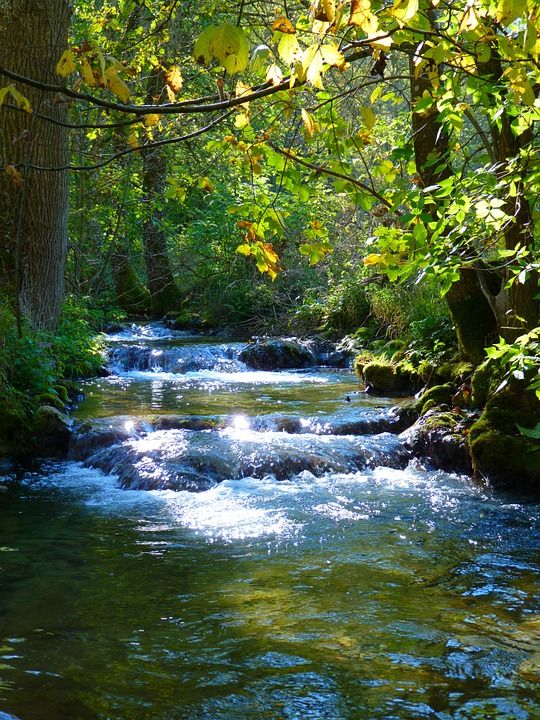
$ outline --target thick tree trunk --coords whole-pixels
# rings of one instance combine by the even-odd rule
[[[66,121],[67,109],[64,100],[51,93],[17,83],[16,88],[30,103],[31,113],[15,109],[16,100],[8,93],[0,109],[0,222],[5,238],[4,246],[0,252],[0,271],[2,282],[17,298],[18,308],[32,328],[54,329],[58,323],[63,293],[64,269],[67,247],[68,175],[66,170],[37,170],[36,167],[57,168],[66,166],[69,158],[67,129],[37,117],[38,113],[59,121]],[[60,79],[56,72],[56,65],[66,47],[72,7],[67,0],[4,0],[0,5],[0,66],[42,82],[58,84]],[[10,85],[12,81],[0,76],[0,88]]]
[[[504,300],[504,310],[498,333],[510,341],[515,340],[518,336],[539,325],[540,304],[536,298],[538,291],[538,274],[532,271],[522,282],[515,281],[502,293]],[[507,200],[504,210],[514,221],[508,225],[504,235],[506,249],[514,250],[519,247],[534,249],[534,223],[530,205],[524,193],[522,177],[520,182],[516,182],[516,194]],[[511,125],[512,119],[504,110],[496,122],[492,122],[490,127],[495,159],[497,163],[497,172],[502,181],[507,176],[509,163],[519,155],[521,149],[532,142],[533,138],[530,130],[520,137],[514,134]],[[495,47],[492,47],[489,61],[478,65],[480,73],[492,83],[498,83],[504,78],[504,69]],[[503,274],[503,284],[513,277],[508,273]],[[498,93],[500,89],[498,84],[495,87]]]
[[[456,332],[460,354],[465,359],[477,364],[481,362],[488,339],[496,327],[496,320],[491,306],[483,292],[479,277],[474,269],[463,268],[459,271],[460,279],[454,282],[445,297]],[[411,76],[412,126],[416,168],[423,186],[427,187],[439,183],[452,175],[452,169],[449,164],[449,145],[448,136],[438,117],[440,111],[435,107],[423,113],[414,112],[414,104],[427,92],[432,90],[431,80],[426,72],[421,72],[415,78],[415,65],[411,58]]]
[[[143,152],[143,184],[145,208],[145,217],[143,232],[144,251],[148,285],[151,298],[151,307],[153,315],[162,315],[178,306],[179,300],[179,293],[171,272],[165,233],[163,227],[162,211],[166,181],[166,158],[162,148],[153,148]],[[147,91],[147,102],[158,102],[165,85],[164,74],[157,68],[149,77]]]

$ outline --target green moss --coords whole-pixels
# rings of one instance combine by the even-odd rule
[[[495,390],[502,380],[502,372],[498,366],[490,360],[485,360],[482,364],[477,367],[472,376],[471,384],[472,394],[472,405],[476,408],[482,408],[486,404],[489,394]]]
[[[353,366],[355,372],[359,378],[363,379],[363,371],[365,366],[370,363],[374,361],[375,357],[374,353],[367,351],[365,351],[355,356]]]
[[[480,474],[500,485],[511,486],[520,489],[538,489],[540,485],[540,442],[521,436],[517,426],[533,427],[540,422],[540,403],[533,392],[526,390],[524,383],[512,380],[503,388],[496,393],[492,392],[493,385],[500,380],[495,370],[484,363],[477,371],[473,379],[473,396],[476,402],[480,402],[487,395],[486,405],[480,419],[472,425],[469,435],[469,444],[474,468]]]
[[[451,404],[451,400],[454,393],[454,386],[447,382],[446,384],[434,386],[426,390],[420,398],[422,404],[421,409],[421,414],[425,413],[432,408],[439,405],[447,405]]]
[[[412,393],[419,387],[419,378],[413,367],[408,363],[402,363],[394,365],[387,361],[378,359],[367,364],[363,367],[362,376],[365,382],[373,392],[383,394],[387,393],[390,394]]]
[[[147,290],[141,283],[132,267],[129,263],[125,263],[115,274],[115,280],[116,300],[119,307],[129,315],[139,316],[148,313],[150,309],[150,296]]]
[[[494,430],[488,423],[480,421],[471,427],[469,445],[475,471],[498,485],[513,486],[519,489],[540,489],[540,444],[520,436],[506,434]]]

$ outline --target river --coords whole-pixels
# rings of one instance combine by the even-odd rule
[[[433,470],[406,456],[397,435],[379,431],[391,416],[392,400],[364,396],[349,370],[321,367],[273,372],[251,370],[238,360],[239,346],[168,331],[160,325],[143,325],[111,337],[111,376],[83,383],[85,398],[75,414],[82,424],[70,461],[50,462],[0,493],[0,710],[23,720],[279,720],[523,720],[540,718],[540,504],[495,492],[465,477]]]

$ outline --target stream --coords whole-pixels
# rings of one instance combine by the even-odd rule
[[[250,369],[238,357],[243,345],[171,331],[159,324],[143,324],[109,337],[111,376],[82,382],[84,397],[74,415],[79,424],[67,461],[51,461],[0,493],[0,712],[24,720],[506,720],[540,720],[540,505],[528,499],[497,493],[467,477],[434,470],[408,454],[394,426],[393,400],[363,394],[351,370],[317,365],[300,370],[263,371]]]

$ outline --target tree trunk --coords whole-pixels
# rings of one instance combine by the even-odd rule
[[[511,285],[502,291],[504,299],[504,312],[498,333],[510,342],[517,337],[538,325],[540,306],[536,298],[538,291],[538,274],[533,270],[523,282],[513,281]],[[521,174],[520,181],[516,183],[516,194],[507,200],[504,210],[514,221],[508,225],[504,235],[506,249],[515,250],[518,246],[534,250],[534,224],[531,208],[524,191],[525,178]],[[528,131],[521,136],[515,135],[511,127],[512,118],[508,116],[507,111],[503,111],[497,121],[492,121],[490,127],[495,159],[497,163],[497,174],[503,180],[507,176],[509,163],[519,155],[521,149],[533,141],[532,132]],[[478,65],[480,74],[493,84],[494,89],[499,93],[501,83],[504,79],[504,69],[496,48],[492,45],[490,60]],[[506,271],[503,275],[503,285],[513,276]]]
[[[8,93],[0,109],[0,221],[6,240],[0,254],[0,274],[3,282],[16,298],[19,310],[33,329],[54,329],[58,325],[63,294],[64,268],[67,249],[68,170],[38,170],[34,167],[59,168],[67,166],[69,158],[67,129],[38,117],[38,113],[57,121],[66,121],[67,109],[64,100],[51,93],[17,83],[15,88],[30,102],[31,114],[14,108],[16,100]],[[56,65],[66,47],[72,7],[68,0],[4,0],[0,5],[0,66],[44,83],[58,84],[60,79],[56,72]],[[10,85],[12,81],[0,76],[0,88]]]
[[[162,148],[152,148],[143,152],[143,184],[145,208],[145,219],[143,227],[144,254],[147,273],[147,282],[151,298],[151,310],[154,315],[162,315],[178,306],[179,302],[179,293],[171,271],[162,217],[166,177],[166,158]],[[164,72],[156,68],[148,78],[147,102],[158,102],[165,85]]]
[[[496,320],[491,306],[483,292],[480,280],[475,270],[463,267],[459,272],[460,278],[454,282],[445,297],[456,332],[460,354],[463,358],[477,364],[481,362],[488,339],[496,327]],[[416,169],[423,186],[427,187],[439,183],[451,176],[453,172],[449,162],[449,145],[448,136],[444,127],[439,120],[439,111],[435,106],[423,113],[414,112],[415,104],[425,93],[433,90],[431,80],[427,72],[421,72],[415,76],[414,60],[411,56],[410,67],[413,141],[415,157]]]

